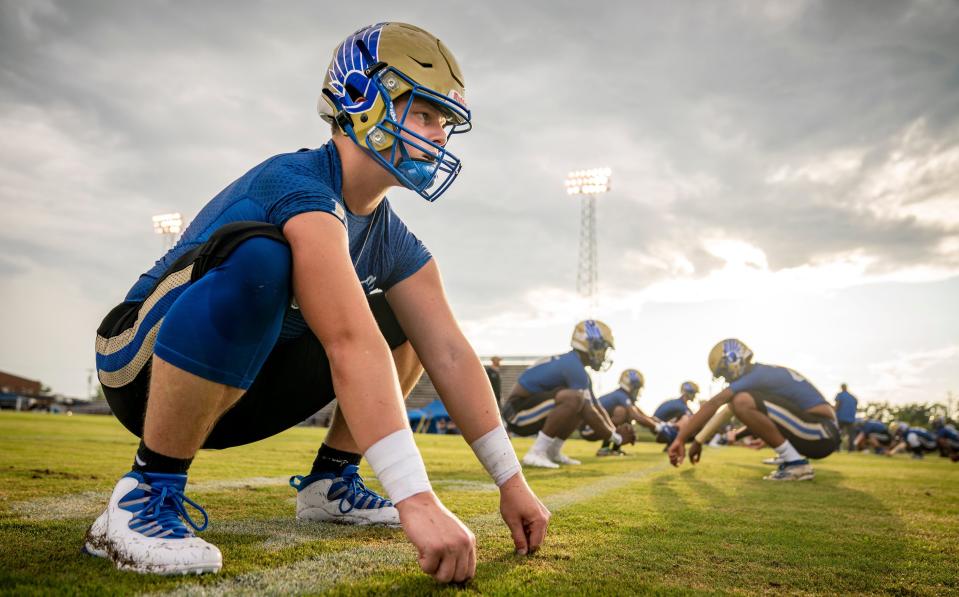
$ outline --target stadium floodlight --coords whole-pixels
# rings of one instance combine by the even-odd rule
[[[579,260],[577,272],[577,291],[588,300],[590,312],[589,316],[594,318],[598,305],[598,263],[596,221],[596,196],[609,191],[612,171],[607,167],[572,171],[566,176],[565,187],[568,195],[578,195],[582,197],[579,248]]]
[[[155,233],[163,237],[166,250],[169,250],[175,243],[177,238],[182,231],[183,227],[183,221],[182,214],[178,212],[162,214],[153,216],[152,220]]]
[[[611,168],[605,167],[570,172],[565,181],[565,186],[568,194],[573,195],[595,195],[604,193],[610,191]]]

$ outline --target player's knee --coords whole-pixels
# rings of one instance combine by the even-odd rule
[[[292,256],[289,246],[271,238],[263,237],[254,237],[245,241],[236,247],[227,260],[234,276],[246,287],[256,292],[262,289],[281,289],[287,292],[290,287],[292,272]]]
[[[222,320],[231,331],[228,335],[240,338],[251,334],[255,337],[264,326],[272,327],[289,306],[290,301],[292,266],[291,252],[287,244],[265,237],[254,237],[238,245],[216,272],[217,279],[209,290],[210,305],[218,305],[212,311],[213,320]]]
[[[560,391],[556,394],[554,399],[556,403],[570,406],[575,408],[577,411],[585,405],[586,401],[586,397],[585,392],[579,390],[565,389]]]
[[[733,410],[735,412],[748,409],[755,409],[755,401],[751,394],[747,392],[739,392],[733,396],[733,397],[730,401],[730,406]]]

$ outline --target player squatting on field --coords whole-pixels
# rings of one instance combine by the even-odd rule
[[[585,370],[587,366],[597,371],[608,369],[611,363],[607,353],[615,347],[612,332],[606,324],[597,320],[587,320],[576,324],[571,339],[572,351],[545,359],[536,363],[521,374],[503,407],[502,415],[510,432],[520,436],[536,436],[536,440],[522,460],[525,466],[545,468],[557,468],[561,465],[576,465],[581,463],[561,453],[562,446],[571,434],[584,423],[588,424],[599,438],[610,441],[618,448],[624,441],[631,443],[635,441],[633,430],[627,423],[615,428],[606,411],[599,406],[592,390],[592,382]]]
[[[458,427],[500,489],[501,512],[519,553],[533,553],[543,542],[550,514],[528,487],[503,425],[484,369],[452,316],[434,258],[392,210],[384,194],[392,186],[407,187],[431,202],[442,195],[460,171],[460,161],[445,149],[449,136],[471,128],[461,69],[445,45],[423,29],[400,23],[381,23],[357,31],[337,47],[324,82],[320,109],[332,126],[333,139],[321,147],[271,157],[230,184],[201,210],[178,244],[135,283],[123,302],[106,316],[97,335],[97,371],[114,414],[141,439],[132,471],[118,481],[107,508],[89,529],[84,548],[127,569],[165,574],[215,572],[223,565],[219,549],[193,534],[207,526],[207,514],[184,494],[188,467],[200,447],[220,449],[257,441],[290,428],[338,397],[339,410],[309,474],[293,477],[299,518],[400,525],[417,550],[420,568],[440,581],[465,581],[476,573],[475,537],[434,495],[403,409],[403,399],[425,367]],[[367,489],[356,471],[363,453],[389,495],[389,500]],[[202,514],[202,525],[187,516],[184,503]]]
[[[735,415],[750,431],[776,450],[780,467],[764,479],[778,481],[811,480],[815,475],[808,458],[821,459],[838,449],[840,436],[834,410],[816,388],[800,374],[788,368],[752,362],[753,353],[744,343],[736,339],[726,339],[714,346],[708,357],[708,365],[715,378],[723,377],[730,385],[705,403],[681,429],[668,450],[671,463],[677,467],[685,457],[685,441],[699,431],[689,449],[689,461],[694,464],[700,459],[703,444]]]

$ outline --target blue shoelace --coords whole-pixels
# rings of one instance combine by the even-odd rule
[[[345,514],[356,508],[371,509],[376,509],[393,506],[392,502],[366,487],[356,465],[347,465],[338,477],[331,473],[323,473],[306,476],[293,476],[290,480],[290,485],[299,491],[318,480],[329,479],[333,480],[326,497],[331,501],[339,499],[338,507],[341,513]]]
[[[208,525],[209,519],[207,514],[201,506],[186,496],[180,488],[172,485],[163,484],[158,488],[145,482],[139,486],[141,490],[145,488],[150,498],[145,505],[129,522],[130,529],[148,536],[182,538],[194,536],[193,532],[183,524],[183,520],[197,531],[203,531]],[[203,516],[203,525],[199,525],[192,519],[184,506],[184,501],[195,509]],[[152,530],[158,528],[163,530],[158,532]]]

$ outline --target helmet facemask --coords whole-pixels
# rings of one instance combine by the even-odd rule
[[[385,103],[386,114],[382,121],[374,126],[365,137],[365,144],[373,158],[402,184],[428,201],[434,201],[449,187],[461,171],[462,165],[460,159],[439,144],[410,129],[406,122],[417,99],[429,102],[447,118],[446,132],[447,142],[452,135],[468,132],[471,128],[470,111],[463,105],[420,85],[396,69],[388,67],[374,78],[374,85]],[[396,86],[401,79],[411,90],[405,95],[407,101],[401,115],[397,115],[394,101],[390,99],[389,86]],[[409,147],[425,155],[428,159],[415,159],[410,154]]]

